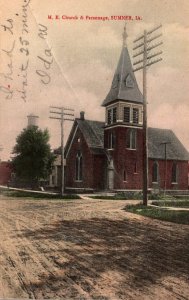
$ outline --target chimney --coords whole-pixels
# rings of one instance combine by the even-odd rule
[[[40,117],[33,115],[35,114],[31,114],[27,116],[28,120],[28,126],[38,126],[38,118]]]
[[[80,118],[81,120],[85,120],[85,116],[84,118],[85,113],[86,112],[82,111],[80,113]]]

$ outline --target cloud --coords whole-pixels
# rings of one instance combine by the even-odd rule
[[[172,105],[168,103],[163,103],[154,111],[153,111],[149,117],[149,123],[151,127],[172,129],[187,149],[189,149],[189,142],[188,131],[187,129],[189,125],[189,109],[188,105],[184,104],[179,104],[176,106]]]

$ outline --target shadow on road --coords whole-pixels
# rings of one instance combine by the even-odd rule
[[[64,220],[60,222],[49,225],[39,230],[28,230],[22,231],[20,237],[25,237],[35,244],[36,241],[46,245],[53,243],[57,246],[53,252],[47,246],[44,255],[54,262],[52,263],[62,271],[62,276],[57,276],[53,273],[49,276],[42,276],[39,283],[31,283],[33,291],[49,289],[62,292],[61,296],[73,298],[78,297],[78,289],[75,290],[73,284],[77,284],[92,297],[96,297],[100,299],[110,299],[105,297],[101,298],[98,293],[96,294],[94,286],[98,284],[99,280],[105,278],[112,287],[116,286],[118,296],[124,299],[126,291],[132,289],[144,290],[165,276],[182,277],[189,278],[189,236],[186,227],[186,232],[180,232],[178,226],[175,231],[165,226],[159,226],[155,223],[151,222],[149,224],[135,220],[115,220],[94,218],[85,220]],[[116,272],[120,275],[118,283],[114,279],[110,283],[106,277],[107,272]],[[62,293],[65,287],[65,295]]]

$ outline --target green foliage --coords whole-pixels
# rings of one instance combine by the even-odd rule
[[[142,193],[140,192],[119,192],[121,193],[117,193],[114,195],[103,195],[91,196],[91,198],[95,199],[112,200],[138,200],[142,199]]]
[[[148,198],[150,200],[165,200],[174,199],[174,196],[170,195],[165,195],[162,193],[153,193],[149,195]]]
[[[51,171],[53,163],[55,159],[54,155],[51,151],[49,143],[49,134],[47,128],[43,131],[36,126],[31,126],[24,129],[16,139],[16,144],[13,150],[13,153],[15,156],[12,161],[12,166],[16,176],[22,179],[29,180],[31,183],[36,185],[40,179],[47,179]]]
[[[162,200],[163,199],[163,195],[158,193],[159,194],[155,193],[151,193],[153,194],[149,194],[148,197],[149,200]]]
[[[154,201],[153,200],[152,205],[160,206],[171,207],[182,207],[189,208],[189,200],[188,200],[182,199],[184,200],[172,200],[158,201]]]
[[[147,207],[141,204],[137,204],[139,205],[129,205],[125,207],[125,210],[129,212],[135,213],[141,215],[153,218],[176,223],[183,224],[189,224],[189,211],[179,210],[174,210],[158,208],[154,208],[150,206],[147,206]]]
[[[66,194],[62,196],[58,194],[50,194],[46,193],[32,192],[23,191],[9,190],[2,190],[1,188],[0,193],[2,194],[9,197],[23,198],[40,199],[47,199],[51,200],[56,199],[70,200],[81,199],[79,195],[75,194]]]
[[[90,197],[94,199],[113,200],[142,200],[143,198],[143,194],[142,192],[126,191],[124,192],[119,192],[114,195],[98,195],[92,196]],[[174,200],[180,196],[166,195],[162,194],[164,193],[153,193],[148,195],[148,200],[162,200],[167,201]],[[187,195],[182,197],[184,197],[183,201],[187,199]]]
[[[189,195],[174,195],[175,200],[176,199],[185,200],[189,200]]]

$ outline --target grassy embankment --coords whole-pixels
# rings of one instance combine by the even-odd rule
[[[189,211],[179,210],[174,210],[162,208],[161,207],[157,208],[156,207],[148,206],[147,207],[141,204],[137,204],[139,205],[129,205],[125,207],[125,210],[129,212],[130,212],[144,216],[157,219],[164,221],[172,222],[182,224],[188,224],[189,226]]]
[[[161,207],[176,207],[185,208],[189,208],[189,199],[185,199],[179,200],[175,199],[173,200],[164,200],[156,201],[152,201],[152,205],[155,205]]]
[[[135,205],[127,205],[125,209],[127,211],[141,215],[165,221],[173,222],[183,224],[189,224],[189,211],[184,210],[184,208],[189,208],[189,200],[188,196],[182,197],[181,196],[181,200],[177,195],[176,197],[169,195],[157,194],[157,195],[153,194],[148,196],[150,201],[151,199],[153,205],[159,206],[159,208],[154,207],[150,206],[143,206],[142,203]],[[91,198],[99,199],[114,200],[142,200],[142,193],[122,193],[109,196],[103,196],[99,195],[95,196],[91,196]],[[183,208],[183,210],[174,210],[163,208],[164,207],[176,207]]]
[[[64,200],[69,200],[80,199],[80,196],[76,194],[66,194],[62,196],[60,194],[42,193],[32,191],[30,192],[31,191],[11,190],[1,188],[0,190],[0,194],[2,194],[9,197],[22,198],[40,199],[47,199],[52,200],[54,199],[59,200],[57,199]]]

